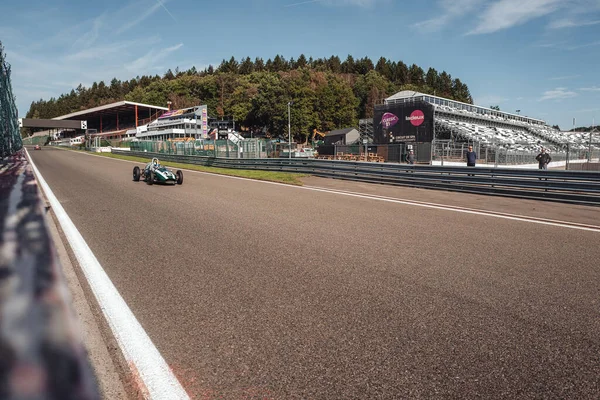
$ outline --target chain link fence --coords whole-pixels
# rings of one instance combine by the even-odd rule
[[[132,151],[150,152],[154,153],[174,155],[186,155],[210,157],[240,159],[270,158],[276,156],[276,146],[267,141],[256,139],[245,139],[235,143],[229,140],[201,140],[179,141],[139,141],[131,142],[130,147]]]
[[[416,163],[430,164],[431,143],[409,143],[387,144],[370,144],[359,144],[343,145],[339,144],[329,145],[322,145],[317,147],[318,158],[357,161],[370,161],[400,163],[406,163],[409,151],[413,150]]]
[[[18,112],[15,102],[15,98],[12,91],[11,78],[11,66],[6,62],[4,48],[0,41],[0,159],[1,159],[13,154],[22,148],[22,144],[18,122]]]
[[[39,145],[41,146],[46,144],[50,141],[49,135],[36,135],[28,137],[22,139],[23,146],[24,145]]]
[[[509,149],[499,146],[487,146],[479,143],[457,142],[446,140],[438,140],[433,144],[432,153],[432,159],[434,163],[452,165],[456,163],[465,163],[468,146],[472,146],[477,155],[477,164],[483,164],[491,166],[534,166],[538,164],[536,158],[542,148],[546,149],[552,160],[551,166],[576,169],[573,164],[598,163],[600,158],[600,143],[591,143],[587,146],[573,146],[569,143],[559,147],[553,142],[537,142],[537,150],[532,151],[530,143],[513,143]]]

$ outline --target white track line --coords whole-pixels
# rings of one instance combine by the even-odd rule
[[[89,247],[40,173],[32,159],[28,157],[37,179],[45,194],[79,263],[125,357],[140,388],[146,399],[189,399],[189,397],[147,334],[125,302]]]
[[[514,214],[496,211],[484,210],[458,206],[441,204],[408,199],[403,199],[387,196],[355,192],[346,190],[317,187],[308,185],[307,188],[324,189],[338,193],[345,194],[350,194],[365,195],[373,198],[394,200],[408,202],[414,205],[443,207],[444,209],[456,211],[469,211],[479,213],[484,213],[490,216],[502,216],[529,220],[534,221],[548,222],[560,224],[561,226],[566,225],[589,228],[596,230],[600,230],[600,226],[559,220]]]
[[[600,226],[557,220],[491,211],[453,206],[436,203],[431,203],[407,199],[396,198],[342,190],[310,186],[298,186],[275,182],[264,181],[246,178],[193,170],[187,170],[185,171],[233,179],[258,182],[264,184],[275,185],[304,190],[308,190],[340,195],[393,203],[441,210],[496,218],[558,227],[595,232],[600,233]],[[99,156],[85,153],[76,153],[132,163],[140,163],[133,161],[115,158]]]

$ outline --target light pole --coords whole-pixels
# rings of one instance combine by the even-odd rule
[[[291,108],[290,108],[293,103],[292,101],[291,101],[287,103],[288,109],[288,147],[289,145],[288,154],[288,158],[291,159]]]

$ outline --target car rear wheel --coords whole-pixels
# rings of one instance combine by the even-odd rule
[[[133,170],[133,180],[137,182],[140,180],[140,168],[137,166],[135,166]]]
[[[147,183],[150,185],[153,185],[154,181],[154,173],[153,171],[149,171],[147,179]]]
[[[183,172],[181,170],[177,170],[176,173],[177,178],[176,182],[179,186],[180,185],[183,183]]]

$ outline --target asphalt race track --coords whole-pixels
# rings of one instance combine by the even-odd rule
[[[183,186],[163,186],[132,182],[133,163],[48,148],[28,152],[113,282],[192,398],[354,399],[439,398],[600,398],[600,232],[410,205],[186,171]],[[507,199],[443,192],[320,180],[342,189],[472,207],[475,202],[490,209],[600,226],[600,208]]]

